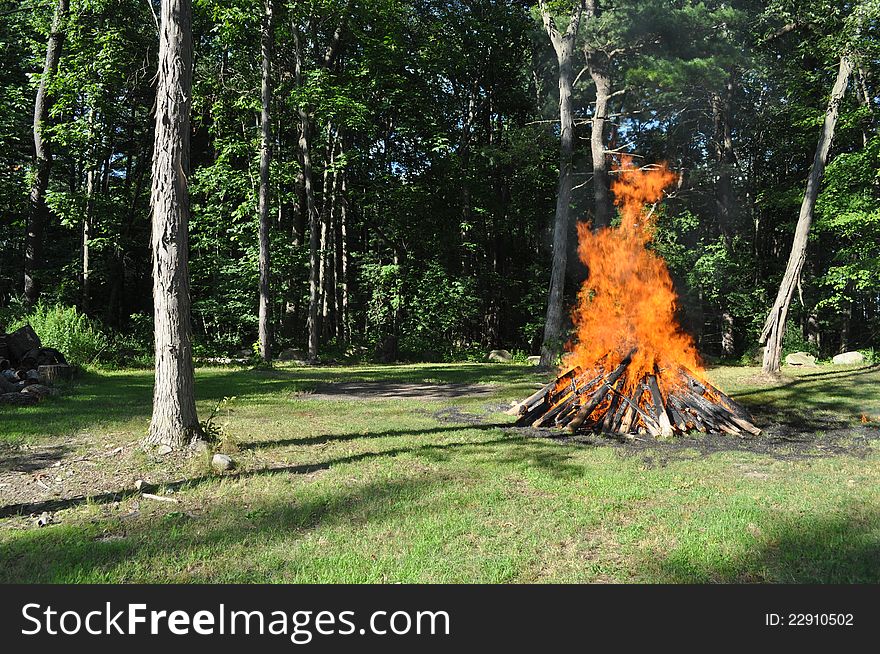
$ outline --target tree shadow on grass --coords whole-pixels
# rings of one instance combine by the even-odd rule
[[[802,405],[807,401],[812,405],[822,407],[824,402],[831,407],[838,406],[843,387],[845,389],[844,398],[855,395],[856,399],[876,398],[877,388],[870,384],[856,385],[848,383],[842,387],[841,382],[861,381],[864,377],[880,373],[880,364],[860,368],[840,370],[830,370],[791,377],[779,383],[768,382],[756,388],[735,392],[734,398],[748,405],[751,397],[766,395],[771,395],[774,401]]]
[[[332,387],[337,383],[358,385],[364,389],[375,388],[377,400],[394,401],[400,397],[383,397],[383,390],[396,385],[411,393],[413,401],[419,399],[418,393],[403,385],[428,383],[436,397],[461,397],[464,386],[490,382],[529,385],[540,380],[542,374],[521,366],[480,364],[426,366],[379,366],[346,368],[288,367],[260,369],[204,368],[196,371],[196,399],[201,403],[213,403],[230,395],[251,403],[263,397],[274,402],[289,402],[291,393],[302,393],[305,400],[315,389]],[[83,372],[63,396],[47,400],[33,407],[0,408],[0,441],[14,442],[24,439],[43,440],[85,431],[96,426],[134,421],[145,426],[151,415],[153,376],[149,369],[120,373]]]
[[[470,449],[474,454],[491,448],[516,442],[530,446],[506,456],[505,462],[510,463],[518,461],[526,465],[533,465],[560,477],[580,475],[581,468],[567,462],[571,455],[563,449],[520,436],[503,436],[499,438],[483,441],[456,442],[396,448],[372,452],[364,452],[313,463],[275,466],[234,472],[221,475],[212,474],[186,478],[158,484],[164,492],[175,492],[226,479],[236,480],[278,474],[304,475],[330,469],[335,466],[356,463],[378,458],[406,455],[424,456],[438,461],[451,451]],[[0,518],[64,510],[85,504],[107,504],[138,496],[142,492],[135,488],[125,488],[117,491],[34,502],[17,503],[0,506]],[[419,429],[396,432],[379,432],[375,434],[359,434],[358,438],[368,439],[372,437],[395,435],[405,436],[419,434]],[[448,427],[424,430],[430,434],[441,430],[455,431],[461,428]],[[493,425],[484,429],[495,429]]]
[[[295,539],[322,525],[376,522],[394,518],[400,510],[401,502],[414,502],[416,498],[444,480],[439,476],[365,483],[355,488],[323,493],[303,501],[292,499],[264,503],[246,510],[232,502],[212,508],[206,515],[196,516],[177,512],[142,519],[138,521],[106,520],[101,531],[94,525],[63,525],[25,532],[0,544],[0,583],[20,583],[101,581],[107,575],[117,580],[113,570],[131,559],[139,563],[140,581],[191,581],[199,579],[199,570],[175,570],[176,561],[190,556],[197,561],[202,558],[213,558],[218,550],[246,543],[263,548],[269,547],[274,542]],[[231,575],[237,582],[248,581],[249,561],[243,561]],[[224,581],[211,574],[201,573],[203,581]],[[256,574],[254,581],[267,581],[265,574]],[[146,572],[154,569],[162,572]]]
[[[509,427],[508,423],[483,423],[475,425],[471,424],[455,426],[442,426],[418,429],[398,430],[386,430],[371,432],[355,432],[339,434],[327,434],[279,439],[260,440],[237,444],[239,448],[245,450],[255,450],[278,447],[320,445],[342,442],[417,435],[429,435],[470,430],[484,431]]]
[[[679,551],[667,556],[660,564],[659,582],[686,583],[742,583],[746,582],[799,583],[880,583],[880,511],[872,510],[859,514],[837,514],[826,517],[804,516],[779,522],[765,527],[758,543],[752,547],[738,560],[721,562],[694,557],[691,552]]]
[[[70,452],[71,448],[65,445],[59,445],[44,447],[37,449],[14,449],[0,443],[0,472],[24,472],[31,473],[54,466],[58,462],[63,460]]]

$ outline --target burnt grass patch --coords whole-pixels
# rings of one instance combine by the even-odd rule
[[[656,438],[648,434],[633,436],[601,433],[573,434],[558,428],[541,428],[504,426],[501,430],[510,435],[553,440],[563,443],[587,447],[612,447],[623,457],[641,457],[646,466],[663,466],[670,462],[708,456],[725,452],[751,453],[782,461],[798,461],[843,456],[865,458],[880,444],[880,423],[853,424],[836,416],[817,414],[807,417],[793,410],[782,410],[769,407],[763,410],[752,409],[755,422],[763,430],[759,436],[745,435],[736,436],[725,433],[702,433],[694,431],[668,438]],[[487,425],[487,417],[507,409],[506,405],[492,404],[485,406],[483,414],[465,412],[454,405],[429,413],[438,423],[470,425]]]
[[[704,457],[723,452],[742,452],[765,456],[782,461],[791,461],[846,456],[865,458],[872,452],[880,438],[880,428],[869,425],[833,427],[813,432],[796,432],[783,425],[765,427],[761,436],[738,437],[723,433],[690,433],[666,439],[657,439],[647,434],[631,437],[596,433],[585,435],[560,434],[559,430],[530,428],[505,428],[506,432],[538,438],[549,438],[564,443],[592,447],[613,447],[623,457],[640,456],[647,466],[663,466],[672,461],[691,459],[696,455]]]

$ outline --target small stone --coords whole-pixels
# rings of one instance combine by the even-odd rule
[[[52,516],[47,512],[43,512],[36,520],[36,527],[44,527],[52,522]]]
[[[218,453],[213,456],[211,463],[212,468],[216,471],[220,472],[232,469],[234,465],[232,458],[227,455]]]
[[[192,448],[194,453],[200,455],[204,454],[210,451],[210,446],[207,441],[203,440],[198,440],[193,443]]]
[[[787,364],[791,366],[814,367],[816,366],[816,357],[813,356],[806,352],[795,352],[797,353],[792,353],[786,356],[785,360]]]
[[[492,350],[487,357],[490,362],[508,362],[512,360],[512,356],[510,352],[506,350]]]
[[[860,351],[851,351],[849,352],[842,353],[833,357],[832,364],[837,365],[853,365],[862,364],[865,362],[865,358]]]
[[[160,456],[164,456],[173,452],[173,448],[167,445],[162,445],[157,448],[156,453]]]
[[[541,357],[539,356],[531,356],[527,357],[527,363],[534,366],[539,366],[541,361]]]
[[[140,491],[144,489],[147,485],[147,483],[143,480],[139,479],[135,481],[135,488]]]

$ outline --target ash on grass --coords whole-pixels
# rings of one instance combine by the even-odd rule
[[[570,434],[557,429],[539,428],[507,428],[505,432],[539,438],[550,438],[565,443],[596,447],[613,447],[624,457],[641,456],[647,466],[663,466],[672,461],[691,459],[696,455],[704,457],[723,452],[744,452],[766,456],[782,461],[802,460],[843,456],[866,458],[880,443],[880,428],[873,425],[848,425],[834,420],[824,428],[818,427],[814,431],[798,430],[787,424],[776,424],[765,427],[761,436],[739,437],[724,433],[713,434],[694,432],[665,439],[657,439],[647,434],[634,437],[597,433],[583,434]]]
[[[744,452],[766,456],[783,461],[803,460],[841,456],[864,458],[880,445],[880,423],[854,424],[831,415],[813,414],[809,419],[798,413],[767,409],[762,411],[752,410],[757,423],[763,430],[760,436],[701,433],[697,431],[662,439],[655,438],[647,434],[636,437],[601,433],[571,434],[567,431],[556,428],[542,428],[503,426],[502,430],[511,436],[549,439],[570,444],[591,447],[613,447],[622,457],[641,456],[647,466],[662,466],[671,461],[691,459],[696,455],[704,457],[723,452]],[[488,404],[480,414],[464,412],[459,406],[450,406],[427,413],[441,424],[498,426],[490,421],[509,407],[504,404]]]

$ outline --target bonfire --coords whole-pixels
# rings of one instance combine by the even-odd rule
[[[682,330],[676,318],[677,298],[665,261],[650,247],[657,215],[656,209],[665,189],[678,179],[665,165],[638,167],[624,155],[616,169],[616,178],[612,186],[621,221],[618,226],[593,231],[588,223],[578,224],[579,255],[589,271],[572,312],[575,334],[563,358],[565,365],[555,380],[511,408],[511,413],[519,416],[516,425],[566,428],[572,432],[601,432],[624,435],[647,434],[657,437],[690,431],[761,434],[746,410],[709,382],[692,338]]]

